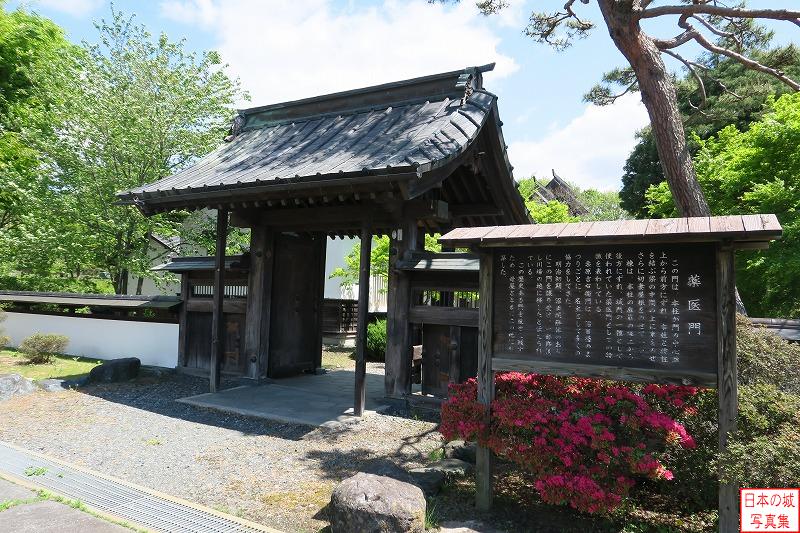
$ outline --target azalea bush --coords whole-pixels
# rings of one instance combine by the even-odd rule
[[[618,507],[638,479],[671,480],[674,475],[662,459],[669,448],[692,449],[697,444],[678,419],[696,415],[693,402],[698,392],[697,388],[671,385],[629,386],[614,382],[584,378],[560,377],[510,372],[495,375],[496,396],[491,406],[491,418],[488,424],[484,421],[482,407],[477,401],[477,385],[474,379],[451,387],[449,400],[443,405],[440,431],[447,440],[460,439],[479,442],[501,457],[521,466],[534,476],[536,490],[543,501],[550,504],[565,505],[587,513],[609,512]]]

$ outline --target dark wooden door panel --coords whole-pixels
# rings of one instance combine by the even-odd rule
[[[283,233],[276,235],[273,280],[268,373],[270,377],[288,376],[307,370],[313,370],[318,356],[317,340],[320,328],[322,296],[320,292],[320,262],[324,256],[325,237],[321,236],[298,235]]]
[[[430,324],[423,324],[422,389],[422,393],[444,398],[448,396],[448,384],[453,383],[459,383],[477,375],[477,328],[472,327]]]

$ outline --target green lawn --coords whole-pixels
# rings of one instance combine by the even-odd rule
[[[94,367],[101,363],[101,361],[72,356],[57,356],[50,364],[28,364],[23,355],[12,349],[0,350],[0,375],[5,374],[15,373],[34,380],[41,380],[50,378],[71,379],[86,374]]]
[[[355,367],[355,362],[353,356],[355,348],[347,348],[328,346],[324,346],[322,356],[322,367],[328,369],[346,369]]]

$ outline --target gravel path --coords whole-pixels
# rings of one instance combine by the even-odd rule
[[[158,378],[144,378],[124,384],[99,385],[76,391],[52,393],[39,392],[5,401],[0,408],[0,439],[145,486],[287,531],[317,531],[326,525],[323,509],[336,482],[360,470],[383,471],[401,466],[419,466],[441,442],[434,423],[401,416],[373,415],[353,426],[333,430],[273,422],[216,412],[175,402],[177,398],[207,392],[207,380],[183,375],[169,375]],[[373,366],[370,371],[379,372],[381,367]]]

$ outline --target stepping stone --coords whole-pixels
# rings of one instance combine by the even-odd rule
[[[475,465],[476,459],[476,454],[477,448],[475,443],[467,443],[461,440],[457,440],[446,443],[444,446],[444,454],[446,458],[459,459]]]
[[[465,477],[471,474],[474,469],[473,465],[459,459],[443,459],[424,467],[408,470],[414,483],[420,487],[428,496],[433,495],[438,493],[444,483],[449,482],[457,478]]]
[[[60,379],[45,379],[37,382],[37,386],[42,390],[49,392],[57,392],[62,391],[69,388],[69,386],[65,384],[65,381]]]

